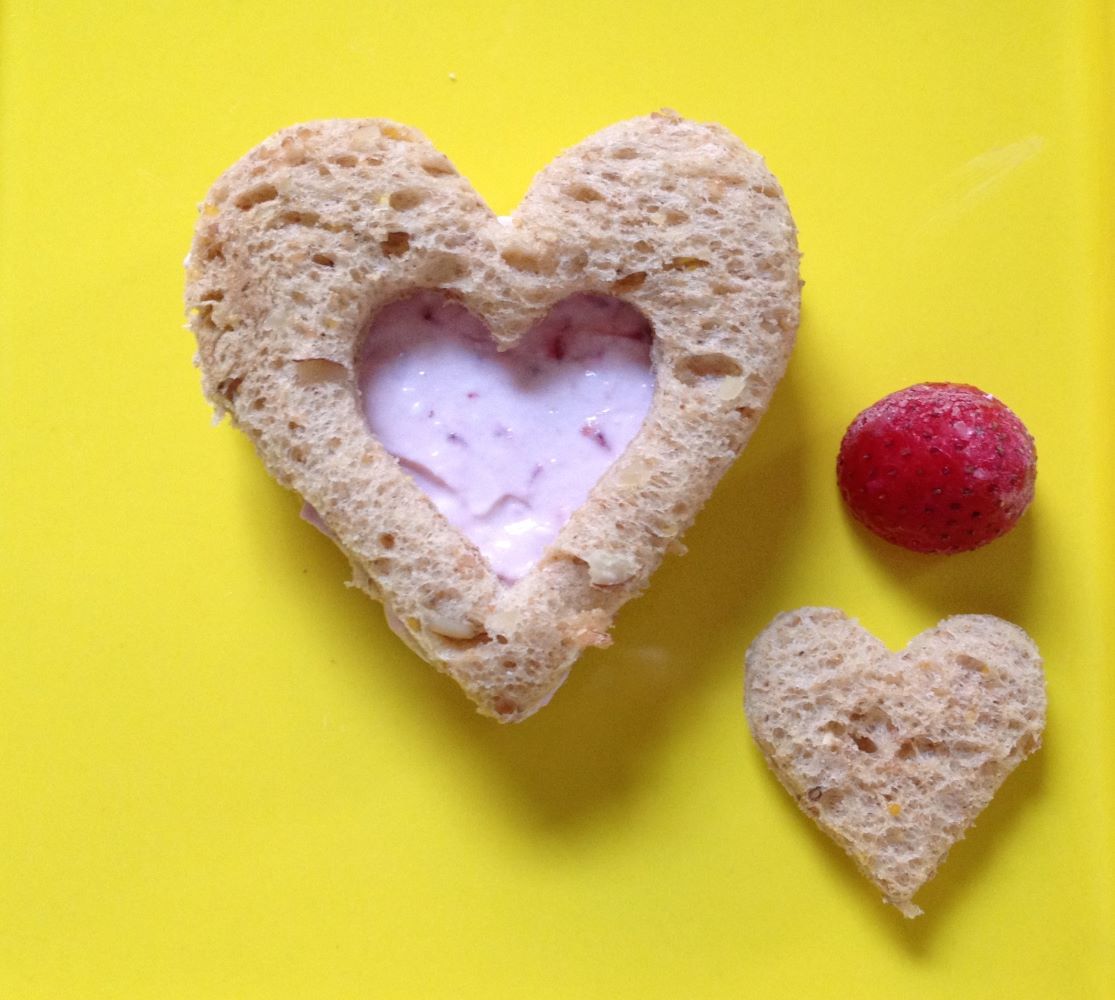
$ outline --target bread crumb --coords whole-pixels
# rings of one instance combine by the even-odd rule
[[[632,578],[638,570],[638,560],[630,553],[616,553],[604,551],[597,551],[588,555],[586,559],[589,569],[590,580],[593,585],[604,587],[618,585]]]
[[[479,634],[481,630],[476,624],[470,621],[436,613],[429,613],[426,618],[426,625],[428,630],[447,638],[461,640],[473,638]]]
[[[486,621],[486,627],[489,632],[495,635],[510,636],[514,631],[518,621],[518,615],[510,610],[501,610],[489,615]]]
[[[369,150],[375,147],[379,138],[379,130],[373,125],[366,125],[353,132],[349,141],[351,148],[358,150]]]
[[[632,459],[624,465],[617,477],[621,486],[632,488],[640,488],[649,481],[652,471],[649,464],[639,459]]]
[[[738,399],[743,392],[746,382],[742,376],[726,376],[721,380],[717,390],[717,394],[720,399],[726,402],[732,402]]]

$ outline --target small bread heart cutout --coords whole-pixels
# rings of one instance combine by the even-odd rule
[[[855,860],[858,866],[908,918],[922,913],[911,897],[929,880],[1017,764],[1039,748],[1045,720],[1046,698],[1042,661],[1034,644],[1021,628],[989,615],[955,615],[914,638],[903,651],[892,654],[881,642],[838,609],[805,608],[779,615],[756,639],[747,653],[745,708],[751,731],[776,776],[802,809]]]
[[[321,121],[289,128],[264,141],[218,179],[203,203],[187,265],[186,301],[206,397],[250,437],[272,476],[302,497],[351,563],[354,584],[384,604],[389,622],[419,655],[454,678],[483,713],[507,722],[522,719],[548,701],[584,648],[607,645],[613,617],[624,602],[641,592],[750,437],[786,367],[798,324],[800,289],[795,229],[781,190],[759,157],[721,126],[698,124],[665,112],[607,128],[557,158],[540,173],[509,221],[504,225],[445,157],[412,128],[381,120]],[[377,317],[393,305],[429,293],[460,305],[505,352],[568,300],[617,300],[638,313],[649,329],[654,396],[638,430],[527,571],[512,582],[495,571],[480,549],[450,523],[408,469],[369,429],[361,388],[361,352]]]

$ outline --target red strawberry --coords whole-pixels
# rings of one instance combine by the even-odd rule
[[[975,549],[1012,529],[1033,498],[1036,467],[1035,443],[1018,417],[1000,401],[972,386],[949,383],[923,383],[895,392],[860,413],[848,428],[838,453],[837,474],[840,490],[856,519],[887,541],[919,552],[954,553]]]

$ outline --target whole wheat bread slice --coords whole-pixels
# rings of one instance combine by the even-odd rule
[[[310,503],[351,563],[354,584],[381,602],[411,648],[457,681],[482,712],[505,721],[522,719],[548,700],[584,647],[606,645],[613,617],[623,603],[640,592],[749,438],[785,368],[798,324],[799,284],[795,231],[782,191],[761,160],[725,129],[662,113],[608,127],[557,158],[540,173],[507,226],[502,224],[450,162],[411,127],[374,119],[313,122],[285,129],[256,147],[218,179],[202,205],[187,265],[186,301],[207,399],[250,437],[271,474]],[[511,347],[555,302],[580,291],[618,295],[641,310],[652,324],[655,397],[641,431],[577,510],[533,570],[511,587],[501,584],[477,549],[440,515],[431,501],[368,432],[359,411],[354,360],[362,333],[381,307],[420,288],[443,289],[488,323],[500,347]]]
[[[1045,720],[1046,698],[1042,663],[1035,645],[1021,628],[989,615],[955,615],[913,639],[902,652],[891,654],[882,643],[838,609],[804,608],[777,616],[752,644],[746,656],[746,713],[754,737],[777,777],[801,808],[854,859],[859,867],[907,917],[921,913],[911,897],[930,878],[1016,765],[1039,748]]]

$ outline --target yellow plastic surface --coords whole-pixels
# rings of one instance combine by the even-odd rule
[[[5,1],[0,9],[0,546],[0,995],[6,997],[848,997],[1115,997],[1112,691],[1113,223],[1110,10],[1102,2],[645,4],[161,2],[157,4]],[[517,728],[493,725],[391,636],[377,607],[344,586],[346,563],[267,476],[237,432],[211,426],[182,322],[182,268],[199,200],[220,171],[274,129],[312,117],[383,115],[421,127],[504,213],[547,159],[601,126],[663,106],[726,124],[764,155],[788,191],[804,249],[804,319],[791,369],[754,441],[646,595],[623,611],[611,650],[588,654],[548,710]],[[992,612],[1020,623],[1046,657],[1051,707],[1045,749],[1020,768],[919,900],[928,914],[906,922],[797,811],[766,771],[743,723],[741,665],[745,646],[777,611],[813,602],[844,607],[894,646],[951,612]],[[1011,404],[1034,432],[1041,455],[1037,503],[1014,534],[969,556],[930,559],[890,548],[852,525],[839,504],[832,466],[843,427],[859,409],[889,391],[927,378],[975,382]]]

